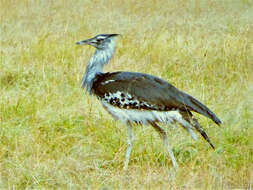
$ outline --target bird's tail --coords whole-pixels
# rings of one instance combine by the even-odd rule
[[[213,149],[215,149],[214,145],[213,145],[208,136],[204,130],[199,123],[197,119],[193,117],[192,113],[190,111],[186,112],[188,111],[183,111],[179,112],[181,113],[184,119],[185,120],[191,124],[201,135],[210,145]]]
[[[200,125],[197,119],[193,118],[192,119],[194,128],[198,131],[201,135],[210,145],[214,150],[215,148],[214,146],[207,135]]]
[[[186,105],[190,105],[189,107],[187,106],[188,108],[189,109],[205,116],[211,119],[218,125],[220,125],[222,123],[220,119],[207,107],[197,100],[191,96],[186,94],[187,96],[186,100],[189,101]]]

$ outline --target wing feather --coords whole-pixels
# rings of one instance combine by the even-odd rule
[[[121,92],[129,94],[133,97],[140,101],[145,102],[150,105],[155,105],[151,109],[165,110],[180,109],[178,110],[194,111],[207,117],[213,120],[217,124],[221,124],[221,122],[217,116],[208,108],[203,104],[197,100],[193,97],[179,90],[175,87],[167,82],[157,77],[146,74],[141,73],[129,72],[116,72],[114,73],[106,73],[98,75],[95,80],[93,84],[92,89],[93,93],[101,98],[103,98],[105,94]],[[109,80],[111,82],[105,82]]]

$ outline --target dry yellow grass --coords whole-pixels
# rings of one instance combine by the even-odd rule
[[[65,1],[1,0],[0,51],[1,58],[0,71],[0,189],[177,189],[221,189],[244,188],[252,189],[253,173],[253,29],[253,2],[249,0],[196,0],[162,1],[150,0],[142,1],[81,1]],[[200,121],[217,148],[214,152],[200,137],[198,141],[193,141],[183,130],[167,127],[172,146],[180,167],[177,172],[171,169],[170,158],[166,156],[158,136],[149,126],[135,128],[135,140],[128,172],[121,171],[124,158],[126,130],[122,124],[114,122],[94,97],[89,97],[80,87],[80,82],[86,62],[95,49],[88,47],[76,47],[75,42],[100,33],[119,33],[123,35],[119,38],[115,57],[106,68],[107,71],[122,70],[144,72],[159,76],[200,100],[214,110],[224,123],[220,128],[209,120],[200,116]]]

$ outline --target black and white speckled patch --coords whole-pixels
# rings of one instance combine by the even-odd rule
[[[101,100],[106,102],[112,105],[120,108],[129,109],[137,109],[156,110],[165,111],[167,110],[165,106],[163,105],[153,105],[148,103],[144,101],[139,100],[130,94],[123,92],[118,91],[115,93],[105,93],[103,97]]]

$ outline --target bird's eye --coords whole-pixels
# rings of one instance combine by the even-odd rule
[[[102,40],[103,39],[97,39],[97,41],[99,44]]]

